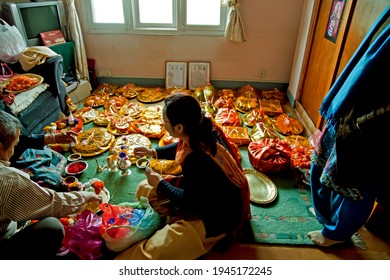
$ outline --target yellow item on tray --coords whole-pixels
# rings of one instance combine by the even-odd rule
[[[172,175],[176,175],[182,172],[182,168],[177,162],[173,160],[155,159],[151,159],[149,165],[149,167],[155,171],[156,172],[161,174]]]

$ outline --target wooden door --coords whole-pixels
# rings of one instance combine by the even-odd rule
[[[317,128],[322,128],[323,120],[319,113],[319,109],[323,99],[338,76],[342,71],[373,24],[376,20],[390,4],[390,0],[364,0],[366,1],[347,0],[338,36],[335,44],[324,37],[324,36],[333,0],[322,0],[319,9],[312,44],[308,58],[305,73],[302,73],[303,76],[299,101]]]
[[[356,5],[353,12],[352,20],[350,26],[346,35],[345,45],[344,45],[339,65],[337,75],[338,76],[342,71],[370,29],[372,25],[390,4],[390,0],[367,0],[365,1],[357,1]]]
[[[316,25],[314,29],[314,34],[306,69],[303,80],[299,101],[314,124],[317,128],[321,128],[322,124],[322,118],[319,113],[319,108],[324,97],[330,88],[334,80],[338,62],[339,62],[339,55],[342,45],[346,28],[350,18],[351,8],[354,1],[346,1],[340,24],[338,33],[335,42],[325,38],[329,18],[334,0],[323,0],[320,5],[318,13]]]

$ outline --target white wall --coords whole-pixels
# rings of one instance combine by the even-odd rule
[[[289,83],[301,18],[305,0],[241,0],[241,11],[246,33],[247,41],[242,44],[233,43],[228,41],[223,37],[201,36],[163,36],[100,34],[91,34],[87,32],[83,1],[76,1],[80,20],[83,28],[85,44],[88,58],[96,59],[96,68],[107,68],[111,69],[113,77],[148,78],[165,78],[165,61],[211,61],[211,80],[268,82]],[[266,76],[263,80],[257,76],[260,69],[266,70]]]
[[[301,74],[305,65],[307,57],[304,55],[307,55],[307,50],[310,46],[308,41],[312,26],[313,16],[318,4],[319,0],[304,0],[304,6],[302,14],[300,27],[298,36],[297,43],[291,74],[288,90],[289,95],[295,100],[299,98],[301,83]]]

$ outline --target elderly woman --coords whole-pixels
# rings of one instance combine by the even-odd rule
[[[164,125],[169,134],[181,140],[177,143],[155,149],[140,147],[134,149],[135,155],[139,157],[153,155],[158,158],[173,159],[182,166],[182,176],[163,177],[159,174],[150,170],[146,171],[147,179],[139,184],[136,197],[142,196],[148,197],[151,204],[160,215],[166,218],[166,224],[148,239],[139,242],[117,256],[118,259],[195,259],[206,253],[221,239],[231,240],[243,224],[250,216],[248,182],[239,162],[232,155],[228,149],[229,145],[214,127],[212,121],[203,114],[199,103],[193,96],[182,93],[176,93],[166,97],[163,112]]]
[[[64,230],[62,225],[57,218],[60,218],[76,212],[82,210],[85,203],[89,201],[100,201],[100,199],[95,193],[87,192],[79,192],[59,193],[52,190],[41,187],[30,179],[28,174],[10,166],[9,160],[13,154],[15,146],[18,144],[21,126],[19,121],[11,115],[1,110],[0,111],[0,259],[54,259],[62,243],[64,235]],[[17,222],[29,221],[27,220],[40,220],[20,230],[17,230]]]

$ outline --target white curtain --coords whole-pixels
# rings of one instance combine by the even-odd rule
[[[239,5],[238,0],[222,0],[222,4],[226,5],[228,6],[230,10],[229,11],[228,18],[225,30],[225,35],[224,35],[228,40],[233,42],[242,43],[246,41],[245,30],[244,32],[244,27],[239,9]]]
[[[68,39],[75,42],[75,54],[77,75],[79,79],[85,79],[89,81],[89,73],[87,59],[82,32],[75,4],[75,0],[64,0],[65,8],[67,16],[67,25]]]

